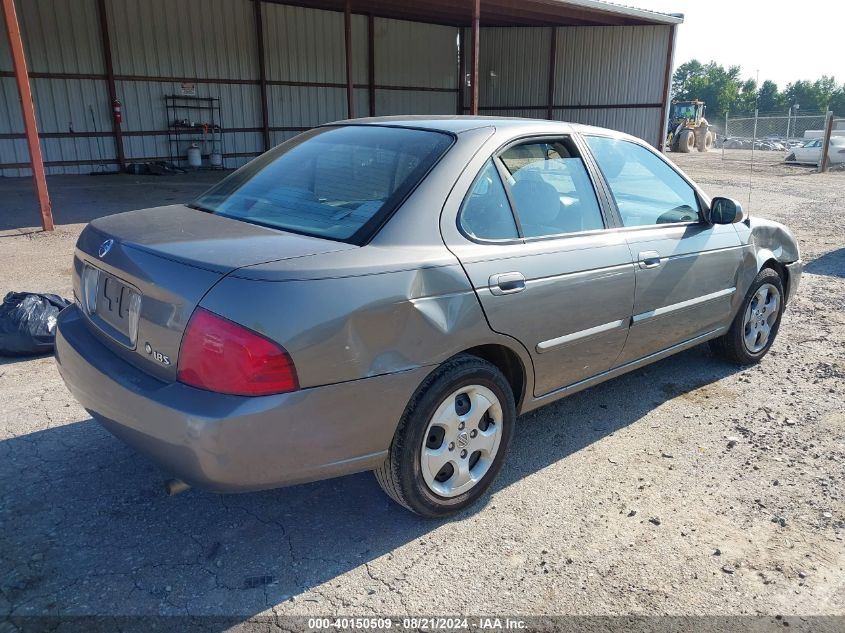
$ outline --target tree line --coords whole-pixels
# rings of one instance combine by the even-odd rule
[[[765,80],[759,86],[754,78],[742,79],[740,66],[725,67],[712,61],[706,64],[694,59],[678,66],[672,77],[672,99],[680,101],[698,99],[707,103],[707,119],[712,122],[724,118],[726,111],[732,116],[753,115],[756,108],[761,114],[786,114],[792,106],[798,104],[800,113],[823,113],[831,109],[837,116],[845,116],[845,84],[837,84],[835,78],[824,75],[815,81],[801,80],[790,83],[782,90],[772,80]]]

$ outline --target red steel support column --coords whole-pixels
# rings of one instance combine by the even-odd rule
[[[354,95],[352,71],[352,40],[351,17],[351,0],[346,0],[344,10],[345,42],[346,70],[347,111],[349,118],[354,118]]]
[[[470,115],[478,115],[479,101],[479,57],[480,45],[479,41],[480,19],[480,0],[473,0],[472,31],[471,89],[470,104]]]
[[[465,33],[464,27],[459,27],[458,36],[458,66],[457,70],[458,74],[457,83],[457,115],[464,115],[464,98],[466,78],[466,56]]]
[[[264,151],[268,151],[271,146],[268,108],[264,37],[262,7],[262,0],[253,0],[254,10],[254,19],[256,31],[257,57],[261,104],[262,126],[262,134]]]
[[[107,79],[107,84],[109,95],[109,110],[112,111],[113,105],[117,99],[117,95],[116,88],[107,18],[105,0],[98,0],[98,13],[100,25],[101,37],[101,42]],[[120,170],[124,171],[126,166],[122,132],[120,123],[115,120],[112,112],[112,133],[114,137],[117,160]]]
[[[375,79],[375,55],[374,32],[374,17],[371,12],[368,16],[368,84],[369,106],[369,115],[372,117],[376,116],[376,102]]]
[[[551,27],[550,55],[549,62],[548,92],[547,103],[547,119],[553,119],[553,110],[556,85],[556,55],[557,35],[558,31],[557,27]]]
[[[34,107],[20,30],[15,9],[14,0],[2,0],[5,19],[16,80],[18,86],[32,170],[39,202],[42,228],[46,231],[51,231],[54,227],[52,213],[39,141]]]

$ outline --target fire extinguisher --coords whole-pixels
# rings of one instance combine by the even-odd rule
[[[122,122],[122,109],[121,111],[122,104],[118,99],[114,99],[112,104],[113,110],[114,123],[119,126]]]

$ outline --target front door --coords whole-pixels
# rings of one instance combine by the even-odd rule
[[[478,175],[460,209],[458,222],[463,238],[447,239],[447,245],[457,255],[467,272],[492,329],[518,339],[532,356],[535,372],[535,397],[603,372],[613,366],[626,340],[634,296],[634,263],[623,235],[606,230],[606,223],[588,172],[571,137],[526,140],[511,146],[489,160]]]
[[[622,230],[636,264],[636,288],[630,332],[618,364],[623,364],[712,332],[729,324],[732,314],[742,253],[738,235],[733,225],[711,225],[701,220],[699,197],[689,182],[664,159],[653,151],[637,143],[603,136],[585,136],[586,140],[613,195],[623,226]]]

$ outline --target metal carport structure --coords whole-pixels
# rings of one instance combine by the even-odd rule
[[[38,184],[45,229],[50,215],[43,173],[85,173],[101,166],[112,169],[131,163],[171,158],[164,96],[186,90],[221,100],[225,167],[235,167],[301,131],[327,121],[366,115],[474,113],[559,119],[596,124],[629,132],[659,146],[664,136],[676,25],[684,18],[593,0],[423,0],[408,3],[379,0],[17,0],[3,0],[9,41],[0,41],[0,176],[34,175]],[[31,85],[36,117],[27,117],[19,96]],[[121,101],[122,122],[113,117],[113,101]],[[15,46],[17,25],[22,46]],[[40,170],[37,148],[45,160]]]

